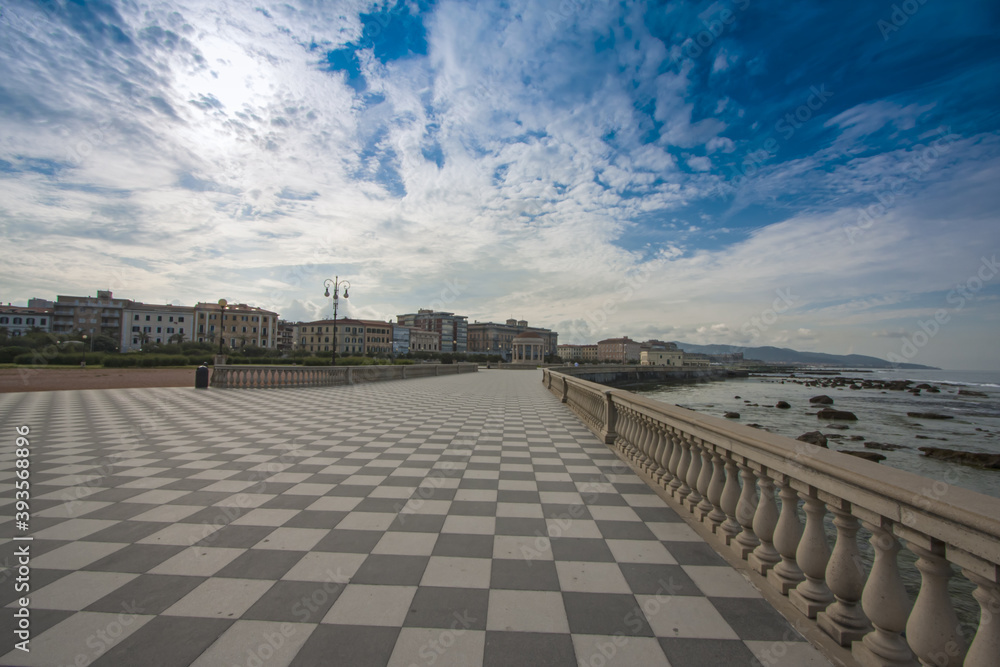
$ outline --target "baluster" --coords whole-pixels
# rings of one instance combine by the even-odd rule
[[[658,437],[657,461],[658,465],[657,478],[657,482],[662,488],[666,489],[670,480],[674,477],[669,470],[669,463],[672,452],[672,441],[669,433],[666,428],[662,423],[656,422],[655,425]]]
[[[978,629],[966,655],[964,663],[965,667],[991,667],[995,666],[1000,655],[1000,587],[996,581],[988,579],[965,568],[964,573],[971,582],[978,585],[972,594],[980,606],[980,617]]]
[[[776,476],[781,500],[781,511],[773,537],[773,543],[781,558],[767,574],[767,580],[785,596],[804,579],[804,575],[795,560],[796,552],[803,530],[798,514],[798,495],[792,487],[790,478],[784,475]]]
[[[948,590],[948,581],[953,574],[951,566],[945,558],[945,543],[914,533],[911,539],[909,529],[906,536],[909,549],[919,556],[916,565],[921,574],[921,586],[906,626],[907,641],[921,664],[936,667],[960,667],[967,649],[965,640],[959,631],[959,623]]]
[[[773,545],[773,539],[778,517],[778,512],[774,497],[774,486],[766,468],[762,468],[758,474],[759,498],[753,522],[753,530],[760,542],[748,559],[751,567],[760,574],[766,576],[768,571],[780,561],[781,557]]]
[[[850,646],[853,641],[861,640],[872,628],[860,605],[865,581],[865,571],[857,545],[858,519],[852,515],[850,503],[837,499],[826,506],[834,513],[833,523],[837,532],[835,545],[826,569],[826,582],[836,600],[817,616],[818,626],[843,646]]]
[[[642,467],[642,453],[640,449],[641,440],[638,425],[637,414],[632,410],[624,407],[620,415],[624,420],[619,422],[619,428],[624,428],[625,433],[624,444],[627,448],[625,452],[629,459],[641,469]]]
[[[668,468],[671,475],[671,480],[667,489],[672,497],[676,497],[682,482],[680,471],[680,464],[683,454],[683,444],[679,435],[676,429],[671,428],[669,432],[669,436],[671,440],[671,457],[669,461]]]
[[[718,534],[719,528],[726,518],[725,512],[722,509],[722,496],[725,485],[725,477],[724,462],[717,447],[713,453],[713,470],[708,493],[709,500],[712,504],[712,508],[707,517],[713,533]]]
[[[728,452],[722,455],[725,463],[726,480],[721,499],[721,507],[726,516],[725,521],[721,524],[720,529],[724,538],[726,545],[730,545],[741,530],[739,523],[736,518],[736,514],[741,492],[738,477],[738,468]]]
[[[888,521],[884,527],[879,523],[863,522],[864,526],[873,533],[870,540],[875,552],[874,561],[862,594],[862,606],[874,629],[853,645],[852,652],[854,657],[862,667],[918,667],[917,662],[906,641],[902,636],[911,607],[899,570],[897,556],[901,545],[890,532]]]
[[[629,440],[631,433],[631,417],[630,410],[623,407],[620,412],[619,429],[615,440],[614,447],[625,455],[626,460],[632,461],[633,457],[631,451]]]
[[[700,440],[693,437],[689,437],[691,443],[690,452],[690,462],[686,477],[687,483],[691,491],[684,500],[684,505],[688,510],[693,512],[694,508],[701,501],[702,496],[698,489],[698,481],[702,466],[702,458],[701,454],[702,444]]]
[[[742,529],[731,545],[740,557],[745,560],[748,556],[760,543],[753,530],[754,517],[757,505],[756,488],[753,470],[747,464],[746,459],[741,458],[739,464],[740,473],[743,483],[737,507],[736,517]]]
[[[650,419],[643,415],[637,413],[637,425],[640,431],[641,448],[643,455],[642,467],[647,474],[651,474],[655,469],[655,464],[653,458],[654,453],[653,448],[654,444],[653,431],[650,426]]]
[[[806,524],[796,552],[796,560],[806,578],[789,593],[789,599],[798,610],[809,618],[815,618],[834,598],[824,580],[825,572],[830,553],[823,525],[823,519],[826,513],[825,506],[816,496],[816,489],[810,488],[808,495],[804,497],[804,508],[806,515]]]
[[[692,458],[691,450],[692,444],[691,440],[687,434],[681,433],[681,444],[683,449],[678,468],[678,476],[680,479],[680,484],[674,496],[683,505],[684,498],[691,493],[691,489],[687,481],[687,477]]]
[[[699,521],[704,521],[706,516],[712,511],[713,505],[708,496],[709,486],[713,475],[712,454],[710,450],[709,444],[702,440],[700,444],[702,462],[697,484],[698,491],[702,497],[698,504],[694,507],[694,512]]]

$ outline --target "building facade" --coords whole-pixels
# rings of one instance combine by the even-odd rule
[[[119,343],[121,352],[140,350],[146,345],[188,342],[193,340],[195,317],[195,308],[191,307],[130,302],[123,309],[123,325]]]
[[[48,308],[11,306],[11,305],[4,306],[0,305],[0,328],[5,329],[8,337],[17,337],[35,331],[50,332],[52,325],[52,309]]]
[[[441,343],[440,334],[435,331],[431,331],[415,328],[410,328],[410,352],[441,352]]]
[[[294,324],[294,349],[307,351],[318,356],[334,353],[334,332],[336,332],[336,346],[338,356],[349,356],[371,354],[390,355],[392,348],[393,324],[386,322],[338,318],[335,326],[332,319],[298,323]]]
[[[598,361],[604,362],[625,363],[639,362],[640,358],[640,343],[626,337],[606,339],[598,342],[597,346],[598,350]]]
[[[571,363],[589,363],[597,361],[598,357],[598,346],[595,344],[585,344],[581,345],[569,344],[565,344],[557,346],[557,354],[564,362]]]
[[[392,324],[392,347],[394,356],[399,356],[408,354],[410,352],[411,328],[398,324]]]
[[[120,341],[122,334],[123,309],[132,303],[129,299],[115,299],[111,291],[99,290],[96,297],[59,295],[53,307],[51,332],[67,334],[81,332],[90,336],[104,335]]]
[[[286,352],[293,350],[295,339],[295,323],[289,322],[285,320],[279,320],[277,324],[277,336],[276,347],[278,351]]]
[[[421,309],[416,313],[397,315],[397,323],[404,326],[437,332],[440,337],[439,343],[441,352],[464,353],[468,351],[468,328],[467,317],[448,312],[425,309]]]
[[[223,344],[233,350],[245,347],[256,347],[276,349],[278,313],[243,304],[228,304],[223,311],[217,303],[201,302],[194,307],[195,329],[192,335],[192,340],[217,344],[222,335]]]
[[[684,366],[685,352],[676,349],[670,350],[642,350],[640,354],[640,365],[667,366]]]
[[[535,327],[529,327],[526,320],[509,319],[503,324],[488,322],[475,322],[468,325],[468,352],[475,353],[498,355],[505,359],[510,359],[512,350],[512,343],[517,336],[523,333],[530,333],[543,340],[544,355],[553,355],[558,354],[558,333],[548,329]]]

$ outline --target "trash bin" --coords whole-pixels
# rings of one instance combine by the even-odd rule
[[[195,384],[195,388],[209,388],[209,369],[204,362],[196,371]]]

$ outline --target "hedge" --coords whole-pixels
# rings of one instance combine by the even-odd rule
[[[16,357],[31,352],[31,348],[22,346],[9,346],[7,347],[0,348],[0,363],[13,363],[15,358]]]
[[[104,366],[116,368],[131,367],[181,366],[190,365],[191,363],[186,355],[137,354],[121,354],[119,355],[108,355],[104,361]]]
[[[52,354],[46,350],[19,354],[13,359],[13,363],[21,365],[79,365],[84,361],[91,365],[102,364],[108,355],[99,352],[91,353],[60,353]]]

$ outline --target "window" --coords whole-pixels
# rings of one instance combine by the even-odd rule
[[[242,333],[246,333],[247,332],[247,328],[248,327],[244,326],[242,328]]]
[[[157,317],[157,321],[162,321],[162,316],[158,315]]]
[[[137,338],[133,338],[132,340],[132,344],[134,345],[138,344],[138,340]]]
[[[252,329],[252,333],[257,333],[257,327],[253,327]]]
[[[140,329],[140,327],[138,326],[133,326],[132,329],[133,332],[138,332]]]
[[[22,322],[22,318],[18,317],[14,317],[12,323],[15,324],[21,324]]]
[[[182,323],[186,320],[184,320],[184,316],[178,316],[178,320],[177,321]]]
[[[135,314],[134,317],[134,321],[138,321],[140,319],[138,314]]]
[[[0,317],[0,324],[5,324],[9,323],[9,318],[7,317]]]
[[[46,318],[41,318],[40,321],[41,326],[46,324]]]
[[[162,327],[157,327],[156,332],[158,333],[162,333]]]
[[[160,338],[157,338],[156,341],[156,343],[160,343],[162,342]]]
[[[25,323],[25,324],[30,325],[34,325],[35,323],[35,319],[33,318],[26,318]]]
[[[214,333],[215,327],[216,326],[212,325],[209,328],[209,332],[212,333]]]
[[[170,327],[168,327],[166,331],[166,333],[170,334],[174,333],[174,328]]]
[[[172,322],[174,321],[174,317],[173,316],[169,316],[169,321]]]

